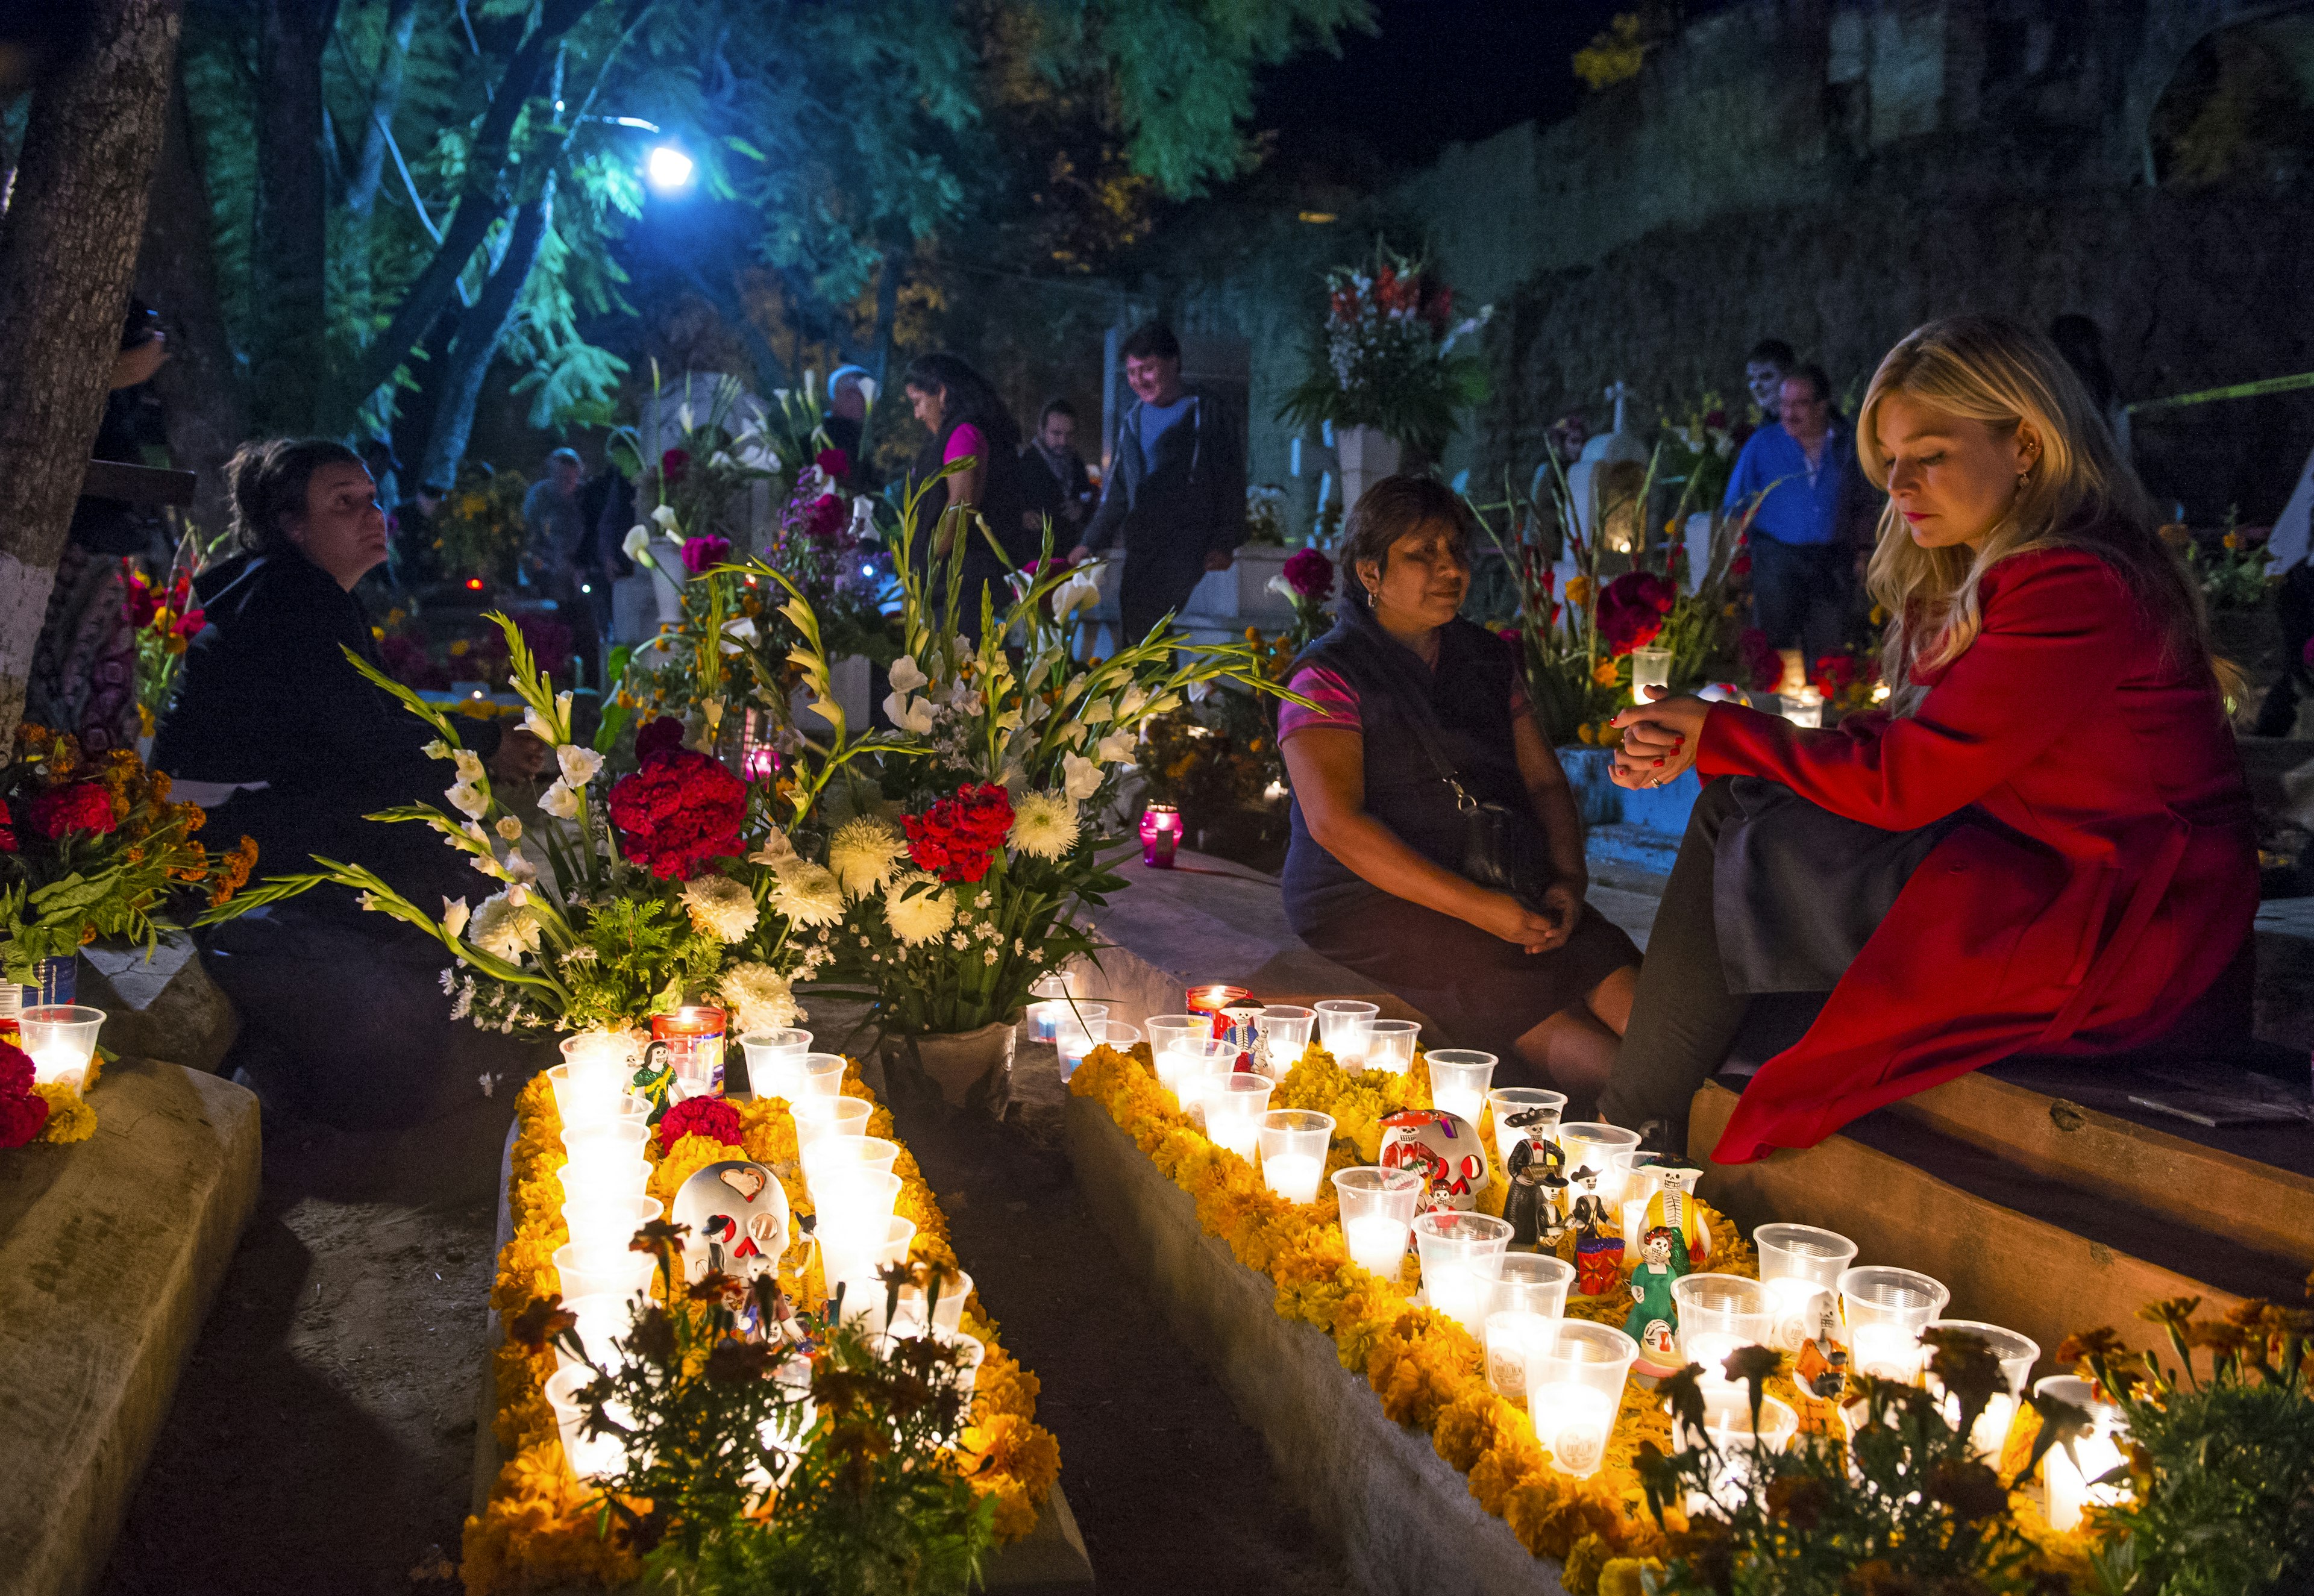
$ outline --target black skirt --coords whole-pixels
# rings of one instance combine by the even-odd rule
[[[1497,1084],[1509,1084],[1504,1071],[1519,1068],[1512,1045],[1536,1025],[1581,1002],[1615,970],[1638,965],[1640,954],[1628,935],[1588,904],[1568,942],[1558,949],[1533,955],[1470,923],[1360,884],[1332,888],[1288,907],[1294,931],[1314,950],[1369,978],[1427,1017],[1422,1046],[1470,1046],[1498,1056]]]

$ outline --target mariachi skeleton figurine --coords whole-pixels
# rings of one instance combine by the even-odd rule
[[[1586,1165],[1577,1169],[1570,1178],[1577,1192],[1569,1216],[1577,1239],[1575,1290],[1578,1295],[1594,1298],[1614,1292],[1624,1250],[1619,1216],[1611,1212],[1610,1204],[1597,1194],[1601,1172]]]
[[[1676,1354],[1677,1310],[1672,1284],[1688,1272],[1679,1263],[1680,1238],[1676,1230],[1659,1225],[1647,1230],[1639,1243],[1640,1257],[1632,1272],[1629,1286],[1634,1304],[1624,1323],[1624,1332],[1638,1344],[1640,1362],[1665,1374],[1674,1371],[1679,1365]]]
[[[1541,1166],[1546,1171],[1564,1174],[1566,1157],[1564,1151],[1556,1142],[1526,1133],[1529,1124],[1541,1123],[1554,1112],[1550,1110],[1533,1109],[1510,1115],[1505,1123],[1507,1127],[1520,1133],[1511,1149],[1506,1162],[1506,1179],[1512,1179],[1531,1164]]]

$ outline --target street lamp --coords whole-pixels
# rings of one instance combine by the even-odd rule
[[[647,179],[654,188],[663,192],[673,192],[687,187],[692,180],[695,163],[689,155],[675,145],[663,144],[653,147],[646,157],[645,169]]]

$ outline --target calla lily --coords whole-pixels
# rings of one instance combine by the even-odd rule
[[[626,535],[622,544],[623,551],[631,561],[655,569],[658,562],[649,553],[650,533],[647,526],[638,524]]]
[[[879,390],[879,385],[875,379],[869,377],[860,378],[856,384],[865,405],[872,408]]]
[[[663,529],[671,530],[677,525],[677,515],[671,506],[662,503],[651,510],[651,519]]]

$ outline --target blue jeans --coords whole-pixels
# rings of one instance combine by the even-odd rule
[[[1852,585],[1851,553],[1843,543],[1790,545],[1754,530],[1748,541],[1754,617],[1771,647],[1780,649],[1799,648],[1811,673],[1817,660],[1839,648],[1844,630]]]

